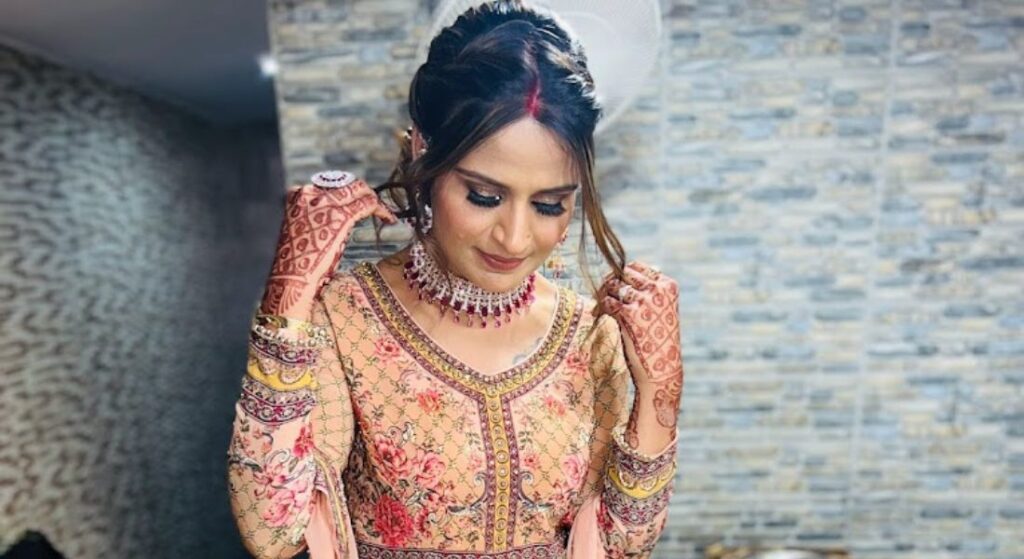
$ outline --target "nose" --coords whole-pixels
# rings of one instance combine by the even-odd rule
[[[494,229],[495,239],[503,251],[502,256],[513,258],[523,257],[529,252],[532,238],[529,208],[514,204],[506,204],[497,224]]]

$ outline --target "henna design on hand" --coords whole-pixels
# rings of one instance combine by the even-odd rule
[[[674,280],[639,262],[631,262],[624,270],[623,279],[607,275],[600,291],[602,308],[618,321],[624,337],[625,350],[635,384],[646,392],[653,393],[657,419],[665,427],[674,427],[677,422],[684,373],[681,357],[678,309],[678,285]]]
[[[380,203],[375,193],[360,179],[342,188],[324,189],[306,185],[292,189],[286,197],[285,216],[281,228],[276,253],[261,305],[261,312],[272,314],[283,314],[309,293],[312,286],[314,296],[329,279],[340,262],[348,237],[358,220],[373,214],[393,223],[398,219]]]
[[[683,376],[682,369],[680,369],[680,374],[663,385],[658,387],[655,392],[654,404],[658,421],[662,426],[671,427],[675,427],[677,423],[681,397]]]

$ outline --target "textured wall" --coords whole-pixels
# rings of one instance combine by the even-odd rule
[[[681,282],[687,384],[683,405],[680,477],[662,557],[692,557],[713,540],[847,547],[859,557],[1024,558],[1024,551],[1024,144],[1024,4],[1007,1],[662,1],[667,33],[658,70],[643,98],[599,143],[598,165],[608,213],[632,257],[657,263]],[[272,36],[282,67],[277,88],[287,174],[293,183],[324,167],[351,169],[378,183],[384,179],[397,153],[389,131],[407,126],[403,103],[432,2],[406,0],[335,2],[270,1]]]
[[[26,529],[42,531],[70,559],[105,557],[242,557],[227,501],[224,458],[238,385],[245,361],[247,321],[266,274],[280,220],[280,177],[267,164],[278,152],[273,126],[227,131],[215,130],[178,110],[78,73],[0,46],[0,379],[0,552]]]

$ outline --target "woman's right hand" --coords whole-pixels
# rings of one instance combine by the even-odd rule
[[[373,215],[381,219],[387,224],[397,223],[398,219],[379,199],[376,193],[361,178],[351,177],[351,182],[336,188],[322,188],[313,184],[293,185],[287,189],[284,216],[275,257],[260,307],[260,312],[306,320],[311,312],[313,301],[321,288],[328,282],[339,263],[349,236],[358,221]]]

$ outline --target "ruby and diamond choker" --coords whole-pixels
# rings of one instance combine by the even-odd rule
[[[478,319],[482,328],[486,328],[489,320],[496,328],[509,323],[513,314],[524,314],[535,299],[536,272],[531,273],[520,286],[510,292],[494,292],[486,291],[465,279],[458,277],[447,271],[442,271],[433,258],[429,254],[421,241],[416,240],[411,247],[411,259],[404,264],[403,275],[410,287],[418,293],[418,298],[440,306],[444,316],[449,308],[453,312],[456,323],[466,317],[468,326],[474,325],[474,318]]]

